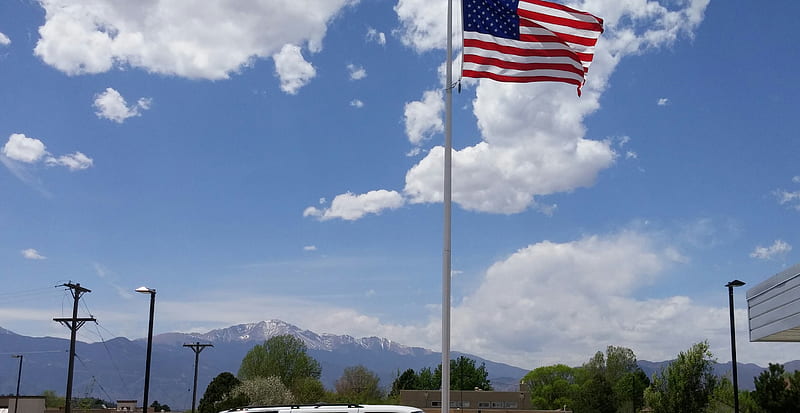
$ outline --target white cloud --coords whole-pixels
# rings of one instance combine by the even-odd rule
[[[76,152],[72,154],[63,155],[57,158],[53,157],[48,157],[45,162],[50,166],[63,166],[72,171],[88,169],[93,166],[93,160],[80,152]]]
[[[42,260],[46,259],[46,257],[40,254],[36,249],[30,248],[21,251],[22,256],[27,259],[32,260]]]
[[[407,103],[404,108],[405,129],[409,140],[413,145],[417,146],[437,133],[443,132],[444,126],[442,119],[444,108],[444,101],[441,92],[434,90],[424,92],[422,101],[415,101]]]
[[[667,98],[659,98],[657,102],[657,105],[660,106],[665,106],[669,104],[669,99]]]
[[[789,204],[789,206],[795,209],[800,210],[800,191],[795,191],[777,190],[773,192],[777,198],[780,205],[785,205]]]
[[[773,258],[785,255],[792,250],[792,246],[789,244],[781,240],[776,240],[772,245],[768,247],[758,246],[750,253],[750,257],[765,260],[773,259]]]
[[[318,248],[314,245],[306,245],[308,246],[304,246],[303,249],[305,251],[316,251],[317,249]]]
[[[10,38],[6,35],[4,33],[0,32],[0,46],[6,46],[10,44],[11,44],[11,42]]]
[[[46,146],[41,140],[34,138],[30,138],[22,134],[16,133],[9,136],[9,139],[3,147],[2,152],[8,159],[29,164],[33,164],[43,160],[46,165],[51,166],[63,166],[72,171],[86,169],[93,165],[93,160],[81,152],[54,157],[46,150]],[[7,161],[3,161],[3,164],[13,172],[21,179],[29,183],[35,184],[30,177],[26,174],[18,167]]]
[[[33,163],[38,161],[47,154],[46,147],[43,142],[37,139],[28,137],[23,134],[16,133],[11,135],[3,148],[3,154],[9,158],[18,161],[28,163]]]
[[[290,44],[285,44],[279,53],[275,54],[273,57],[275,63],[276,73],[280,80],[280,86],[283,91],[289,94],[295,94],[312,79],[316,76],[316,71],[314,67],[303,58],[300,47]]]
[[[109,87],[104,92],[96,94],[93,106],[97,109],[96,115],[100,118],[108,119],[118,123],[123,123],[127,118],[140,116],[140,110],[146,110],[150,108],[152,101],[150,98],[140,98],[135,105],[128,106],[126,101],[119,92],[114,89]]]
[[[402,207],[405,201],[402,195],[394,191],[378,190],[376,191],[370,191],[364,194],[356,195],[350,192],[336,196],[331,203],[331,207],[320,209],[312,206],[305,209],[303,216],[315,217],[321,221],[324,221],[336,218],[346,220],[356,220],[361,218],[368,214],[377,214],[386,209],[396,209]]]
[[[626,151],[625,158],[628,159],[638,159],[638,154],[634,151]]]
[[[350,106],[357,108],[362,108],[364,105],[363,101],[362,101],[359,99],[355,99],[350,102]]]
[[[724,300],[717,306],[703,305],[686,296],[677,295],[642,299],[633,298],[639,288],[658,285],[665,272],[680,263],[673,260],[674,248],[659,245],[654,238],[643,233],[627,231],[618,234],[588,235],[575,241],[561,243],[545,241],[526,246],[491,265],[473,292],[452,305],[451,349],[526,368],[559,363],[579,365],[608,344],[632,348],[639,359],[655,361],[669,360],[696,342],[708,339],[715,355],[723,362],[730,356],[729,310]],[[216,291],[213,297],[194,297],[186,301],[166,300],[159,311],[164,322],[186,324],[194,331],[202,331],[197,324],[214,328],[255,321],[252,314],[266,314],[320,333],[347,334],[357,337],[381,336],[402,344],[440,350],[441,334],[440,308],[434,303],[421,304],[431,308],[430,320],[419,324],[401,324],[341,306],[341,300],[330,303],[315,298],[312,303],[303,299]],[[768,362],[786,362],[790,358],[776,359],[776,354],[792,354],[791,343],[749,343],[746,328],[739,328],[737,348],[739,359],[764,365]],[[747,313],[740,303],[735,312],[736,323],[746,325]],[[114,319],[125,315],[109,314]],[[477,331],[490,332],[486,334],[473,334]],[[126,318],[136,326],[137,320]]]
[[[349,75],[350,80],[361,80],[367,76],[367,72],[363,67],[354,65],[348,63],[347,68]]]
[[[447,32],[446,20],[447,2],[441,1],[417,0],[398,0],[397,4],[394,9],[401,23],[401,27],[396,33],[405,45],[412,48],[418,52],[422,52],[444,48]],[[459,23],[461,19],[453,19],[454,29],[453,27],[454,46],[460,39],[460,35],[456,35],[460,29]],[[460,16],[460,2],[453,2],[453,16]]]
[[[204,2],[201,8],[192,0],[151,1],[143,2],[109,2],[102,0],[39,0],[45,11],[45,22],[39,29],[40,38],[33,52],[46,63],[68,74],[98,73],[125,66],[141,68],[149,72],[201,79],[224,79],[262,59],[275,55],[286,44],[304,45],[312,52],[319,51],[329,23],[344,7],[357,3],[357,0],[274,0],[262,2],[240,2],[220,1]]]
[[[386,44],[386,37],[384,32],[378,32],[375,28],[369,27],[367,31],[366,39],[369,41],[375,42],[382,46]]]

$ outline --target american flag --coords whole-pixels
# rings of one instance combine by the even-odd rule
[[[570,8],[561,4],[539,0],[463,0],[463,56],[462,77],[487,78],[503,82],[529,82],[550,81],[570,83],[578,86],[578,94],[585,80],[585,75],[593,58],[594,47],[603,29],[603,20],[588,13]]]

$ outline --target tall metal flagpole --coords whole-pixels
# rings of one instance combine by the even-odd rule
[[[447,9],[447,42],[445,100],[445,137],[444,160],[444,192],[443,196],[444,212],[443,236],[442,297],[442,360],[441,413],[449,413],[450,403],[450,342],[451,272],[451,229],[452,191],[451,187],[452,169],[452,90],[453,86],[452,63],[452,0],[448,0]]]

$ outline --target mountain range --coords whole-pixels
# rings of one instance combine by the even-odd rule
[[[291,334],[304,342],[310,355],[322,364],[322,383],[329,389],[347,366],[363,365],[380,376],[382,386],[388,388],[398,373],[410,368],[436,367],[441,361],[441,354],[424,348],[406,346],[384,338],[372,337],[355,338],[347,335],[318,334],[278,320],[270,320],[213,330],[204,334],[166,333],[153,336],[153,343],[149,400],[169,405],[175,410],[191,407],[195,353],[182,344],[201,342],[214,345],[203,350],[199,357],[198,400],[210,381],[220,373],[227,371],[236,374],[243,356],[253,347],[276,335]],[[108,401],[142,399],[146,339],[116,338],[93,343],[77,342],[73,392],[73,397],[96,397]],[[65,394],[69,340],[50,337],[28,337],[0,328],[0,353],[24,354],[20,393],[27,395],[36,395],[51,389],[61,395]],[[453,358],[463,355],[485,365],[495,390],[516,390],[520,380],[529,370],[462,353],[451,352]],[[14,394],[19,360],[3,356],[0,360],[0,394]],[[765,369],[756,365],[738,363],[741,389],[753,389],[753,379]],[[659,371],[669,362],[639,361],[639,366],[650,376]],[[715,372],[719,375],[730,374],[731,364],[715,364]],[[800,360],[785,364],[787,371],[800,369]]]
[[[202,395],[207,385],[219,373],[227,371],[236,374],[243,356],[253,347],[276,335],[290,334],[302,340],[308,348],[308,354],[320,362],[322,369],[321,382],[330,389],[347,366],[363,365],[378,375],[383,386],[388,388],[398,373],[408,368],[436,367],[441,361],[441,354],[423,348],[406,346],[384,338],[374,337],[355,338],[347,335],[318,334],[278,320],[271,320],[214,330],[204,334],[164,333],[153,337],[149,400],[168,405],[174,409],[190,408],[194,368],[194,352],[182,345],[196,342],[214,344],[202,351],[199,357],[198,386],[198,400]],[[130,340],[122,337],[93,343],[77,342],[73,390],[73,397],[96,397],[108,401],[142,399],[146,348],[146,339]],[[37,395],[46,390],[52,390],[61,395],[65,394],[69,339],[46,337],[28,337],[0,328],[0,353],[24,354],[20,394]],[[452,351],[453,358],[463,355],[485,364],[491,380],[496,387],[514,388],[527,370]],[[0,358],[0,394],[13,394],[15,390],[18,359]]]

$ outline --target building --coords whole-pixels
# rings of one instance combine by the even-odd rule
[[[117,400],[116,405],[116,412],[135,412],[142,410],[137,407],[137,400]]]
[[[750,338],[750,342],[800,342],[800,263],[767,279],[747,291],[748,313]]]
[[[571,412],[571,410],[532,410],[530,392],[523,389],[519,391],[484,391],[480,390],[466,391],[450,391],[450,412],[455,413],[532,413]],[[441,390],[400,390],[400,404],[421,408],[427,413],[436,413],[441,411]]]
[[[19,409],[16,408],[16,396],[2,396],[0,399],[0,413],[43,413],[45,410],[45,398],[42,396],[19,396]]]

